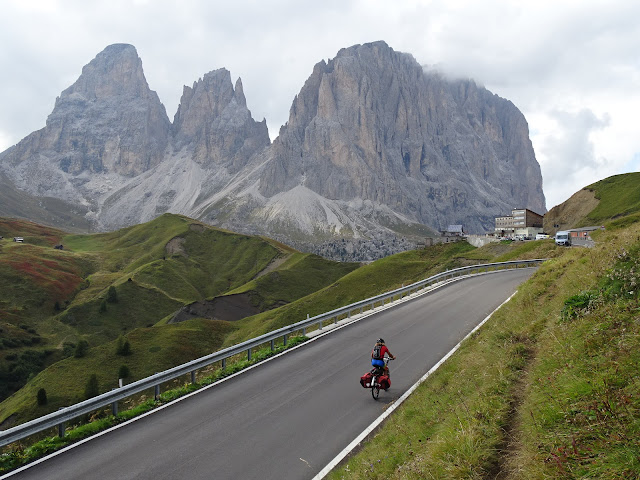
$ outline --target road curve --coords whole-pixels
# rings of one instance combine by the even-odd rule
[[[212,479],[311,479],[376,418],[382,413],[388,404],[398,398],[481,321],[516,290],[535,270],[529,268],[503,271],[457,281],[415,299],[383,311],[331,333],[200,393],[76,447],[16,474],[12,479]],[[377,337],[384,337],[391,352],[399,358],[392,365],[392,387],[376,401],[359,384],[359,377],[368,370],[371,347]]]

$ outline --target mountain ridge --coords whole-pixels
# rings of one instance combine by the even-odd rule
[[[86,208],[93,230],[104,231],[147,221],[165,212],[191,216],[221,227],[248,233],[259,233],[312,247],[337,238],[361,239],[401,237],[407,228],[418,236],[430,235],[452,223],[464,223],[468,232],[488,229],[495,216],[517,204],[540,212],[546,210],[540,170],[529,139],[527,122],[514,105],[468,80],[451,81],[420,66],[410,54],[397,52],[382,41],[341,49],[333,60],[318,62],[292,104],[289,119],[271,143],[265,120],[258,122],[252,119],[240,77],[233,83],[227,69],[212,70],[185,89],[172,123],[154,91],[149,89],[135,47],[124,44],[110,45],[85,67],[78,81],[62,92],[46,125],[0,155],[0,168],[18,189],[36,197],[46,195]]]

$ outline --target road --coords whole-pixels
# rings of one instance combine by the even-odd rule
[[[233,378],[139,420],[80,445],[15,475],[14,479],[230,479],[306,479],[314,476],[384,411],[388,404],[398,398],[533,273],[534,269],[516,269],[461,280],[337,330]],[[392,387],[376,401],[359,385],[359,377],[369,369],[370,351],[377,337],[383,337],[391,351],[398,359],[391,363]]]

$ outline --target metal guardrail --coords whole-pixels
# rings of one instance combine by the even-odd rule
[[[195,384],[195,374],[197,370],[219,361],[225,366],[226,358],[246,352],[250,361],[252,349],[270,342],[272,351],[274,347],[274,341],[282,337],[285,345],[289,335],[295,332],[306,334],[306,329],[315,326],[322,330],[324,322],[332,320],[337,324],[339,317],[350,318],[353,312],[362,313],[367,306],[374,310],[377,304],[383,305],[389,300],[411,294],[437,282],[479,271],[486,271],[509,268],[527,267],[541,264],[545,259],[535,259],[476,265],[458,268],[437,274],[419,282],[324,313],[249,340],[145,378],[57,411],[0,432],[0,447],[1,447],[44,430],[58,427],[59,436],[63,436],[66,423],[80,416],[110,405],[113,413],[117,413],[118,401],[148,389],[154,388],[155,396],[159,396],[159,388],[161,384],[187,374],[191,374],[191,381]]]

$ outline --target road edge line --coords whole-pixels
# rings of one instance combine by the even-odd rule
[[[483,320],[456,345],[423,376],[411,387],[368,427],[359,435],[313,478],[312,480],[321,480],[335,468],[354,449],[362,442],[394,411],[431,375],[450,357],[456,352],[464,341],[472,335],[488,321],[493,315],[497,311],[504,305],[510,301],[517,292],[517,290],[503,302]]]

